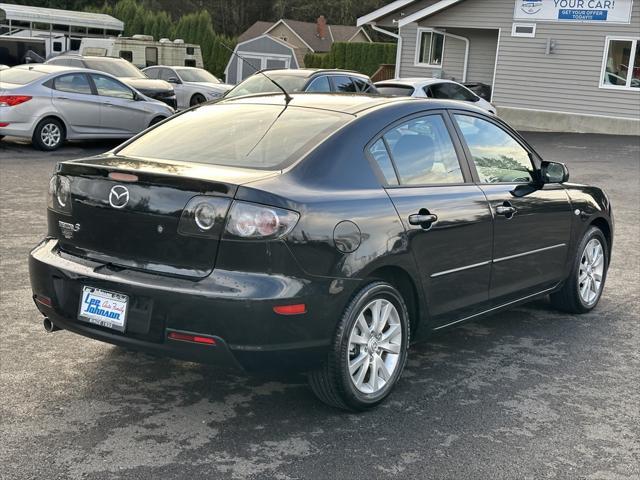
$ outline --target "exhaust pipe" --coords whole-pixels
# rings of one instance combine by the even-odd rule
[[[45,317],[43,321],[43,326],[46,331],[46,332],[51,333],[60,330],[60,328],[55,325],[48,317]]]

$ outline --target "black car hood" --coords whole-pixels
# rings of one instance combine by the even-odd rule
[[[173,88],[171,84],[163,80],[143,78],[128,77],[124,77],[119,79],[121,80],[130,86],[142,92],[147,91],[161,92],[162,91],[173,91]]]

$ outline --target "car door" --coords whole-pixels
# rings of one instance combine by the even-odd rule
[[[411,117],[392,126],[369,146],[368,153],[386,186],[386,190],[401,218],[408,235],[408,241],[420,273],[430,315],[436,326],[460,319],[465,313],[476,310],[488,300],[491,264],[492,234],[492,216],[485,196],[480,188],[472,182],[469,168],[465,160],[463,151],[456,137],[449,134],[453,124],[444,111]]]
[[[66,132],[68,136],[100,133],[100,98],[93,92],[88,76],[84,73],[78,72],[61,75],[54,78],[51,83],[51,98],[53,106],[60,114],[70,132]]]
[[[175,91],[178,108],[182,109],[189,108],[191,95],[194,91],[193,88],[183,83],[176,71],[170,68],[160,67],[158,70],[158,75],[156,78],[163,80],[171,84]]]
[[[494,119],[466,112],[455,112],[453,116],[463,139],[474,179],[487,196],[494,216],[494,236],[490,296],[493,302],[500,303],[532,294],[553,286],[563,279],[566,266],[571,231],[572,211],[568,195],[561,184],[548,184],[540,185],[535,182],[537,156],[516,133]]]
[[[100,74],[91,74],[91,78],[101,99],[100,123],[104,133],[113,135],[122,134],[126,136],[140,132],[147,127],[150,121],[151,112],[147,111],[145,101],[137,101],[133,90],[116,79]]]

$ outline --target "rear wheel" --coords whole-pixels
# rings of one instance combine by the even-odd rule
[[[197,93],[191,97],[190,102],[190,106],[194,106],[205,102],[206,98],[201,94]]]
[[[45,118],[36,125],[32,138],[32,144],[37,148],[41,150],[48,151],[56,150],[64,143],[65,137],[65,132],[63,124],[60,120],[53,118]]]
[[[362,411],[376,406],[388,396],[400,377],[406,363],[409,340],[409,318],[406,306],[402,296],[395,287],[385,282],[375,282],[363,287],[348,305],[338,325],[328,357],[322,367],[310,373],[309,383],[314,393],[325,403],[331,406],[344,409]]]
[[[604,286],[609,263],[607,242],[601,230],[596,227],[591,227],[584,236],[578,247],[570,275],[565,282],[561,290],[551,295],[552,304],[558,309],[572,313],[585,313],[593,309],[597,304],[601,296]]]

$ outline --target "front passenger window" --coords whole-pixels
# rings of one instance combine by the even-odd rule
[[[471,153],[481,183],[527,183],[533,181],[533,166],[527,150],[507,132],[493,123],[477,117],[459,114],[454,115]]]

